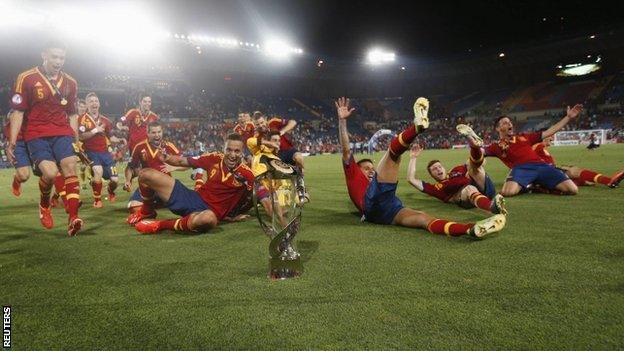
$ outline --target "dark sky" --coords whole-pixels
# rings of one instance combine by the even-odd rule
[[[624,26],[624,1],[593,1],[589,0],[541,1],[404,1],[383,0],[372,1],[288,0],[236,0],[184,1],[176,2],[160,0],[154,4],[163,18],[173,30],[214,34],[232,34],[243,40],[262,42],[269,33],[284,34],[312,55],[351,59],[360,55],[373,45],[382,45],[395,50],[400,55],[428,57],[463,55],[471,48],[473,52],[484,50],[503,50],[512,43],[520,43],[557,37],[589,33],[620,24]]]

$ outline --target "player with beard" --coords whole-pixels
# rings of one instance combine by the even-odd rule
[[[230,134],[226,140],[223,153],[212,153],[195,157],[174,156],[166,154],[159,154],[162,161],[172,166],[183,167],[204,168],[208,174],[207,182],[196,192],[187,188],[178,180],[152,169],[145,169],[140,172],[139,178],[141,197],[145,200],[140,210],[128,216],[128,223],[135,226],[136,231],[145,234],[154,233],[165,230],[171,230],[183,232],[205,232],[213,228],[239,205],[241,201],[252,189],[254,181],[254,176],[250,168],[243,163],[243,143],[239,134]],[[155,217],[156,213],[150,202],[156,196],[161,199],[169,210],[182,217],[176,219],[162,220],[145,220],[145,218]]]
[[[424,212],[404,207],[401,201],[396,195],[401,156],[407,150],[418,134],[427,129],[429,125],[428,115],[429,101],[422,97],[417,99],[414,105],[414,123],[391,140],[388,150],[379,162],[376,169],[371,159],[362,159],[356,162],[349,146],[349,138],[347,128],[347,120],[352,114],[355,109],[349,107],[349,99],[341,98],[335,102],[339,121],[339,138],[342,150],[342,158],[349,196],[362,215],[362,219],[372,223],[425,229],[434,234],[444,234],[452,236],[470,235],[476,237],[480,237],[502,230],[506,222],[506,217],[500,213],[476,223],[459,223],[433,217]]]
[[[484,156],[489,157],[497,157],[512,170],[502,187],[501,194],[506,197],[517,195],[531,184],[537,184],[548,190],[556,190],[558,194],[567,195],[575,195],[578,191],[577,185],[564,174],[564,172],[545,162],[535,151],[532,146],[553,135],[560,130],[571,121],[576,119],[583,110],[583,106],[578,104],[571,108],[568,106],[566,115],[558,122],[542,132],[523,133],[515,135],[512,120],[507,116],[501,116],[496,119],[494,125],[500,139],[492,143],[484,148]]]

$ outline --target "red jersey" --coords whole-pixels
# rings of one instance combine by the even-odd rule
[[[246,196],[252,190],[254,182],[254,176],[250,168],[243,164],[238,165],[235,169],[229,170],[223,161],[224,155],[221,153],[214,152],[195,157],[191,157],[187,158],[189,164],[194,168],[201,168],[206,170],[208,176],[206,181],[197,191],[205,203],[208,204],[219,220],[223,218],[234,209],[244,196]]]
[[[512,168],[518,165],[529,163],[545,163],[533,149],[531,146],[542,141],[541,132],[535,132],[533,133],[525,133],[516,135],[507,140],[500,140],[485,147],[485,156],[493,156],[497,157],[506,165],[510,168]]]
[[[10,120],[7,119],[3,129],[4,130],[4,134],[7,140],[10,140]],[[17,138],[16,141],[23,141],[23,132],[25,125],[23,122],[22,127],[18,132]]]
[[[179,155],[181,154],[177,148],[170,142],[162,142],[160,147],[155,147],[149,144],[148,140],[146,139],[137,144],[134,148],[131,154],[131,160],[129,165],[134,168],[151,168],[166,174],[171,175],[167,170],[167,165],[159,159],[158,155],[163,149],[167,154],[174,155]]]
[[[279,131],[283,128],[288,124],[288,120],[280,118],[273,118],[269,120],[268,125],[269,129],[273,131]],[[293,148],[293,145],[287,132],[285,134],[280,136],[280,150],[288,150]]]
[[[96,127],[99,122],[104,128],[104,132],[96,134],[90,138],[82,141],[85,151],[102,152],[107,152],[110,144],[109,138],[112,133],[113,124],[108,118],[100,114],[97,118],[94,118],[86,112],[78,118],[78,129],[80,133],[88,132]]]
[[[546,146],[542,143],[537,143],[532,146],[533,149],[540,158],[545,162],[549,164],[554,166],[555,164],[554,158],[552,156],[546,149]]]
[[[242,136],[244,145],[246,145],[247,140],[255,135],[255,127],[253,123],[251,122],[246,122],[244,125],[240,124],[236,124],[234,128],[234,132]]]
[[[151,122],[156,121],[160,118],[156,114],[151,111],[146,114],[147,115],[142,115],[140,109],[135,108],[128,111],[125,115],[120,118],[121,123],[129,128],[128,137],[128,143],[131,150],[140,142],[147,138],[147,125]]]
[[[366,175],[361,171],[352,154],[347,162],[343,161],[343,166],[349,195],[352,201],[359,211],[363,214],[365,195],[370,181]]]
[[[43,68],[35,67],[20,74],[17,78],[14,86],[10,103],[11,110],[24,111],[24,140],[28,141],[37,138],[56,136],[75,136],[74,132],[70,125],[68,117],[76,113],[75,106],[77,98],[77,82],[65,72],[60,72],[56,80],[48,80],[43,73]],[[56,94],[57,88],[61,95]]]
[[[448,174],[446,179],[443,180],[434,184],[427,183],[423,181],[423,192],[429,195],[437,198],[447,203],[455,194],[466,186],[472,183],[468,175],[468,167],[464,164],[453,168]]]

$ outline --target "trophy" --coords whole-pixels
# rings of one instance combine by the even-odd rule
[[[294,238],[300,227],[301,216],[305,193],[300,174],[294,168],[278,159],[265,156],[261,156],[260,162],[265,170],[261,173],[256,175],[254,183],[253,202],[261,228],[270,239],[269,250],[269,268],[268,277],[273,280],[281,280],[300,276],[304,272],[300,256],[294,244]]]

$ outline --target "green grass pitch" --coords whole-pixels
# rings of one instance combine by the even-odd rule
[[[196,235],[162,234],[142,237],[125,223],[127,193],[120,191],[119,202],[94,210],[90,190],[82,190],[84,229],[76,238],[67,238],[64,211],[54,209],[55,229],[43,230],[38,221],[36,178],[25,184],[23,197],[16,199],[10,193],[11,170],[0,170],[0,303],[12,306],[12,341],[14,350],[89,349],[314,349],[333,350],[356,349],[508,350],[513,349],[616,349],[624,347],[624,186],[613,190],[602,186],[582,187],[578,196],[525,195],[508,199],[509,217],[504,232],[481,241],[433,235],[421,230],[361,223],[348,197],[339,155],[306,158],[306,179],[313,201],[304,209],[303,224],[297,242],[304,261],[305,273],[299,279],[277,282],[267,281],[268,241],[253,218],[245,223],[223,225],[209,234]],[[606,145],[592,152],[580,147],[551,148],[551,152],[560,164],[573,164],[609,174],[624,167],[624,145]],[[405,205],[445,218],[469,222],[487,217],[483,211],[460,209],[419,193],[404,181],[408,155],[404,155],[398,194]],[[424,164],[437,157],[449,168],[467,159],[467,150],[426,150],[420,158],[419,174],[425,177]],[[499,189],[508,171],[497,159],[489,159],[486,168]],[[176,175],[190,185],[187,173]],[[159,217],[172,216],[165,209]]]

